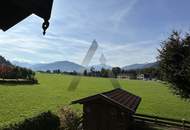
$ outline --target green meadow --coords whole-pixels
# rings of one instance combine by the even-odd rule
[[[75,91],[68,91],[68,87],[73,77],[67,75],[45,74],[36,74],[39,81],[39,85],[0,85],[0,127],[23,120],[26,118],[34,116],[42,112],[50,110],[56,113],[60,107],[71,104],[71,101],[102,92],[113,89],[113,88],[109,79],[104,78],[82,77],[82,78],[78,87]],[[143,114],[154,115],[163,117],[181,119],[183,118],[190,121],[190,102],[186,102],[175,96],[171,92],[165,84],[154,81],[148,81],[126,80],[118,80],[123,88],[137,95],[142,97],[142,101],[139,107],[137,112]],[[81,111],[83,106],[79,105],[72,105],[71,107],[76,110]]]

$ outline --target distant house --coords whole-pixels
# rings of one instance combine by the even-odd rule
[[[144,74],[139,74],[138,76],[137,74],[137,79],[140,80],[145,80]]]
[[[153,78],[152,77],[150,74],[139,74],[138,76],[137,74],[137,79],[140,80],[156,80]]]
[[[116,77],[119,79],[130,79],[130,76],[126,74],[121,74]]]
[[[84,130],[130,130],[130,128],[132,121],[132,115],[135,113],[138,106],[141,100],[141,98],[122,89],[119,88],[114,90],[103,93],[102,93],[88,97],[75,101],[71,102],[74,104],[79,103],[79,104],[83,104],[83,122]]]

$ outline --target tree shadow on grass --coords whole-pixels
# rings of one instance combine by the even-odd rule
[[[36,87],[34,86],[41,84],[39,83],[34,84],[28,83],[23,83],[19,82],[21,83],[16,83],[4,82],[5,83],[0,83],[0,86],[4,86],[2,87],[6,86],[4,87],[9,86],[18,86],[23,85],[29,87]]]
[[[25,79],[1,79],[0,81],[0,85],[9,86],[25,85],[29,85],[28,86],[39,84],[38,80],[36,79],[27,80]]]

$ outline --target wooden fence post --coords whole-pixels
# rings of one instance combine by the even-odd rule
[[[185,130],[185,119],[182,119],[182,124],[183,130]]]
[[[157,120],[158,120],[156,116],[155,118],[155,124],[157,124]]]

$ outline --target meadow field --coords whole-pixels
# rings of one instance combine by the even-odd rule
[[[50,110],[56,113],[60,107],[71,104],[71,101],[79,99],[83,97],[113,89],[113,88],[109,79],[103,78],[84,77],[82,78],[78,87],[75,91],[70,92],[68,89],[69,84],[73,77],[67,75],[45,74],[39,74],[38,72],[37,77],[40,83],[36,85],[0,85],[0,127],[23,120],[23,119],[34,116],[42,112]],[[137,95],[142,97],[142,101],[139,107],[137,112],[143,114],[154,115],[164,117],[180,119],[185,119],[190,121],[190,102],[186,102],[177,97],[172,94],[165,84],[153,81],[148,81],[126,80],[119,80],[123,88]],[[79,105],[72,105],[71,107],[76,110],[81,111],[83,106]]]

